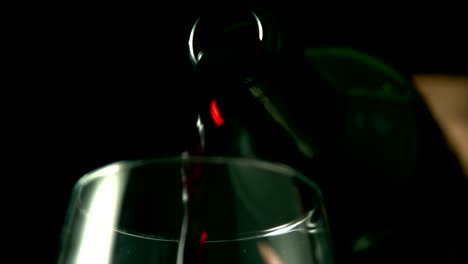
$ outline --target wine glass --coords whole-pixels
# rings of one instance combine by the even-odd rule
[[[62,246],[58,263],[262,263],[275,264],[284,263],[333,263],[333,254],[319,187],[314,182],[286,165],[244,158],[208,157],[191,157],[184,155],[170,158],[115,162],[84,175],[75,185],[63,231]]]

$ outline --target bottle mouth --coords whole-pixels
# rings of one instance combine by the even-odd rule
[[[199,76],[206,81],[224,85],[228,84],[246,86],[250,86],[255,81],[257,73],[261,67],[264,56],[266,38],[263,23],[254,11],[246,9],[241,11],[236,10],[225,14],[210,15],[202,16],[195,22],[189,39],[190,59]]]
[[[255,56],[259,55],[264,37],[264,32],[263,25],[256,13],[250,10],[234,11],[227,14],[207,15],[199,17],[195,22],[190,33],[189,42],[190,59],[193,65],[197,67],[201,61],[207,59],[207,55],[211,53],[217,54],[218,57],[212,56],[208,57],[209,60],[222,59],[234,60],[248,57],[254,58]],[[227,53],[221,56],[221,52]]]

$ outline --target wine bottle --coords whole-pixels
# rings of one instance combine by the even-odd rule
[[[407,252],[416,260],[424,247],[413,247],[411,241],[423,241],[420,234],[415,234],[407,224],[422,218],[422,211],[413,209],[419,200],[418,195],[429,195],[417,183],[422,171],[420,157],[425,155],[420,152],[426,142],[421,137],[423,127],[437,130],[432,119],[423,124],[418,118],[428,115],[428,111],[409,78],[381,60],[364,52],[343,47],[308,47],[302,43],[295,43],[281,32],[265,10],[238,8],[225,13],[206,14],[196,21],[189,40],[190,58],[196,72],[195,86],[198,91],[197,142],[191,149],[192,155],[250,157],[288,164],[317,182],[322,189],[339,260],[365,262],[382,262],[382,256],[392,254],[392,260],[402,259]],[[390,245],[396,243],[401,245],[399,252],[394,252]],[[435,139],[446,147],[440,134],[435,133]],[[405,236],[407,242],[400,241]]]

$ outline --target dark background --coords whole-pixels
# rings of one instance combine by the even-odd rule
[[[161,4],[114,3],[57,3],[38,6],[26,6],[27,14],[13,20],[22,25],[19,30],[14,30],[14,60],[10,68],[19,69],[11,88],[5,90],[4,102],[7,107],[3,128],[7,135],[3,144],[10,160],[8,167],[19,182],[13,190],[14,210],[21,214],[12,220],[20,222],[23,230],[35,237],[28,247],[39,248],[37,257],[55,259],[59,236],[72,186],[83,173],[115,160],[176,155],[183,149],[185,131],[190,128],[194,92],[191,82],[192,69],[188,57],[187,41],[190,29],[202,7],[194,0]],[[466,66],[462,18],[455,7],[445,8],[440,6],[431,10],[422,7],[412,8],[383,3],[378,7],[347,7],[331,3],[327,6],[299,1],[290,1],[280,4],[269,4],[268,7],[285,31],[296,41],[318,46],[325,45],[337,45],[353,47],[382,58],[405,73],[466,74]]]

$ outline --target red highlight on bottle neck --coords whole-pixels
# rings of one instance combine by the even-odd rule
[[[218,107],[216,99],[213,99],[210,105],[210,112],[214,122],[218,127],[222,125],[224,123],[224,119],[221,115]]]

